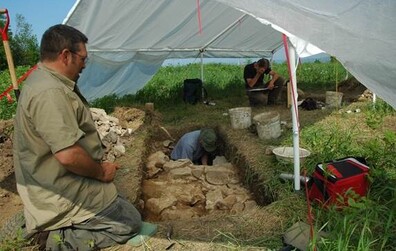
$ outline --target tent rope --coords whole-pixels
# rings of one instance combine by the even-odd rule
[[[199,30],[199,34],[202,34],[202,26],[201,17],[200,2],[199,0],[196,0],[197,6],[197,10],[198,22]]]
[[[310,228],[310,238],[312,242],[314,239],[314,226],[313,224],[314,218],[310,201],[309,197],[309,193],[308,182],[305,182],[305,189],[307,205],[307,211],[308,209],[307,215],[308,221]],[[307,178],[307,171],[304,167],[304,175],[305,181]],[[315,243],[313,243],[313,250],[315,251],[317,250],[316,247]]]
[[[32,67],[17,80],[18,85],[19,84],[25,80],[36,68],[37,70],[38,65],[36,63],[36,65]],[[8,102],[11,103],[13,102],[11,95],[9,93],[12,89],[13,91],[13,87],[11,84],[4,92],[0,94],[0,101],[4,96],[7,97]]]

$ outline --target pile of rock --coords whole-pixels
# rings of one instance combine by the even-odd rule
[[[146,167],[146,180],[143,181],[143,191],[144,207],[148,219],[157,220],[170,220],[194,218],[214,213],[227,213],[234,214],[255,208],[257,204],[254,200],[252,194],[246,189],[242,187],[238,175],[238,171],[231,163],[225,162],[216,163],[215,161],[213,166],[197,165],[193,165],[190,160],[179,160],[175,161],[171,160],[163,152],[159,151],[149,156]]]
[[[94,121],[100,137],[105,147],[105,151],[106,153],[103,160],[106,161],[114,162],[116,158],[121,156],[125,154],[125,147],[121,140],[120,140],[122,136],[126,136],[132,134],[133,129],[129,128],[122,128],[119,124],[118,118],[108,115],[103,109],[95,108],[90,108]]]
[[[373,92],[368,89],[366,89],[361,95],[358,100],[361,101],[372,101],[373,99]]]

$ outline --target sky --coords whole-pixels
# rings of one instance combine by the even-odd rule
[[[25,17],[26,22],[32,26],[32,30],[34,35],[36,35],[38,41],[40,41],[42,36],[46,29],[53,25],[57,24],[62,23],[64,19],[67,15],[69,11],[73,6],[76,0],[0,0],[0,9],[7,9],[10,16],[10,27],[13,33],[15,32],[16,24],[16,14],[20,14]]]

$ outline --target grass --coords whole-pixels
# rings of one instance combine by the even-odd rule
[[[109,95],[93,101],[92,105],[96,107],[103,107],[107,112],[111,112],[117,106],[126,106],[131,103],[135,104],[143,104],[147,102],[154,102],[157,106],[162,107],[182,103],[182,88],[184,79],[191,78],[200,78],[201,68],[200,64],[189,64],[185,66],[171,66],[161,67],[157,74],[140,90],[134,95],[126,95],[122,97],[117,97],[114,95]],[[204,64],[204,86],[209,94],[208,98],[212,100],[223,99],[224,97],[239,98],[244,97],[243,69],[244,65],[236,65],[218,64]],[[326,89],[334,89],[337,82],[341,82],[339,76],[345,76],[347,73],[340,63],[336,62],[330,63],[313,62],[300,65],[297,72],[299,89],[321,90]],[[0,100],[0,119],[10,119],[15,114],[16,106],[15,102],[8,102],[5,97]],[[3,93],[11,84],[10,76],[8,71],[0,72],[0,93]],[[287,76],[287,67],[285,63],[280,64],[273,64],[272,68],[277,71],[280,75]],[[17,78],[21,77],[30,67],[28,66],[16,67],[16,72]],[[14,92],[10,92],[11,97],[15,100]],[[23,88],[23,83],[19,88]]]
[[[347,107],[334,111],[313,111],[301,118],[300,145],[313,153],[304,163],[303,170],[310,174],[317,163],[348,156],[360,156],[365,157],[371,169],[369,178],[371,185],[367,196],[356,202],[352,201],[350,206],[341,210],[331,207],[325,209],[313,203],[315,229],[321,229],[330,235],[318,242],[316,247],[321,250],[394,250],[396,246],[395,234],[396,230],[396,145],[395,110],[380,99],[375,105],[367,103],[352,104],[353,108]],[[164,127],[173,129],[180,136],[185,130],[203,126],[211,126],[221,128],[228,128],[228,118],[224,116],[229,108],[248,105],[243,86],[242,74],[243,70],[242,66],[213,64],[205,65],[205,78],[204,85],[209,94],[209,99],[216,101],[216,106],[207,106],[202,104],[188,105],[183,103],[181,92],[184,78],[199,78],[200,67],[197,63],[185,66],[163,67],[146,86],[134,95],[127,95],[123,97],[109,96],[93,101],[92,106],[102,108],[111,113],[116,106],[137,107],[142,108],[144,103],[153,102],[157,111],[161,114]],[[304,196],[295,196],[292,183],[283,183],[278,179],[274,179],[280,172],[290,170],[291,166],[281,164],[274,161],[272,157],[257,153],[263,152],[269,143],[276,145],[288,145],[292,143],[291,132],[284,133],[280,139],[264,143],[246,131],[238,133],[224,129],[228,141],[233,143],[235,150],[241,152],[234,161],[244,163],[246,183],[258,182],[266,187],[276,200],[268,206],[268,210],[272,210],[288,220],[281,225],[284,230],[298,220],[305,220],[306,208]],[[303,90],[334,90],[335,84],[339,82],[346,72],[339,63],[306,63],[298,69],[299,88]],[[222,240],[225,247],[231,250],[238,250],[253,244],[274,249],[279,248],[280,233],[267,234],[258,239],[242,239],[233,233],[219,232],[217,238]],[[0,114],[2,119],[12,118],[13,108],[12,104],[2,103]],[[287,75],[286,64],[276,64],[272,67],[283,75]],[[346,114],[343,110],[359,108],[361,113]],[[0,80],[5,80],[2,72]],[[264,110],[255,110],[255,114]]]
[[[317,207],[317,223],[321,224],[332,235],[317,248],[321,250],[390,250],[395,247],[396,241],[392,237],[396,232],[395,223],[396,201],[395,194],[396,190],[395,185],[396,178],[395,174],[396,142],[396,131],[392,128],[386,128],[382,122],[387,117],[394,117],[395,111],[383,102],[379,102],[374,109],[370,103],[361,107],[363,112],[354,120],[348,119],[348,123],[340,122],[347,119],[341,114],[337,114],[302,130],[301,141],[316,153],[309,161],[308,167],[315,167],[314,163],[320,163],[324,161],[347,156],[361,156],[365,157],[371,170],[370,175],[371,186],[369,194],[360,201],[350,201],[350,206],[341,211],[335,207],[325,210]],[[374,127],[367,119],[375,115],[378,125]]]

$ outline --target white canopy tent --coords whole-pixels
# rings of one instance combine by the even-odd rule
[[[277,29],[305,40],[334,56],[362,83],[394,107],[396,107],[396,83],[394,79],[396,72],[396,30],[393,26],[396,21],[396,2],[392,0],[352,0],[348,1],[306,0],[295,1],[291,0],[274,1],[266,0],[135,0],[118,0],[114,1],[98,0],[78,0],[63,22],[79,29],[89,37],[89,51],[91,60],[80,81],[81,89],[88,99],[99,97],[113,93],[121,95],[135,92],[143,86],[158,69],[166,58],[182,58],[197,57],[201,51],[205,57],[213,58],[224,57],[270,57],[282,44],[281,33]],[[297,51],[302,49],[297,45]]]
[[[317,51],[313,44],[329,54],[334,56],[363,84],[391,105],[396,109],[396,42],[396,30],[393,26],[396,22],[396,1],[390,0],[299,0],[281,0],[277,1],[263,0],[118,0],[111,1],[100,0],[78,0],[63,22],[80,30],[88,36],[89,40],[88,48],[90,60],[79,81],[80,89],[89,100],[111,94],[123,95],[136,92],[155,74],[165,59],[172,58],[188,58],[200,56],[210,58],[271,57],[282,45],[282,33],[286,34],[293,45],[289,50],[292,83],[296,85],[295,73],[296,53],[302,56],[313,49]],[[295,120],[294,131],[294,147],[298,150],[298,126]],[[295,175],[299,175],[298,155],[296,153]],[[292,108],[293,116],[296,120],[296,108]],[[299,185],[295,184],[295,188],[299,190]]]
[[[131,1],[125,0],[109,1],[99,0],[95,1],[81,0],[76,3],[66,19],[65,23],[77,28],[86,34],[89,38],[88,48],[90,56],[90,61],[79,82],[80,89],[87,98],[91,99],[114,93],[118,95],[123,95],[137,92],[155,74],[165,59],[172,58],[194,58],[199,57],[210,58],[271,57],[275,51],[282,46],[282,34],[274,29],[269,25],[264,25],[256,19],[233,8],[217,2],[201,0],[198,8],[196,0],[137,0]]]

